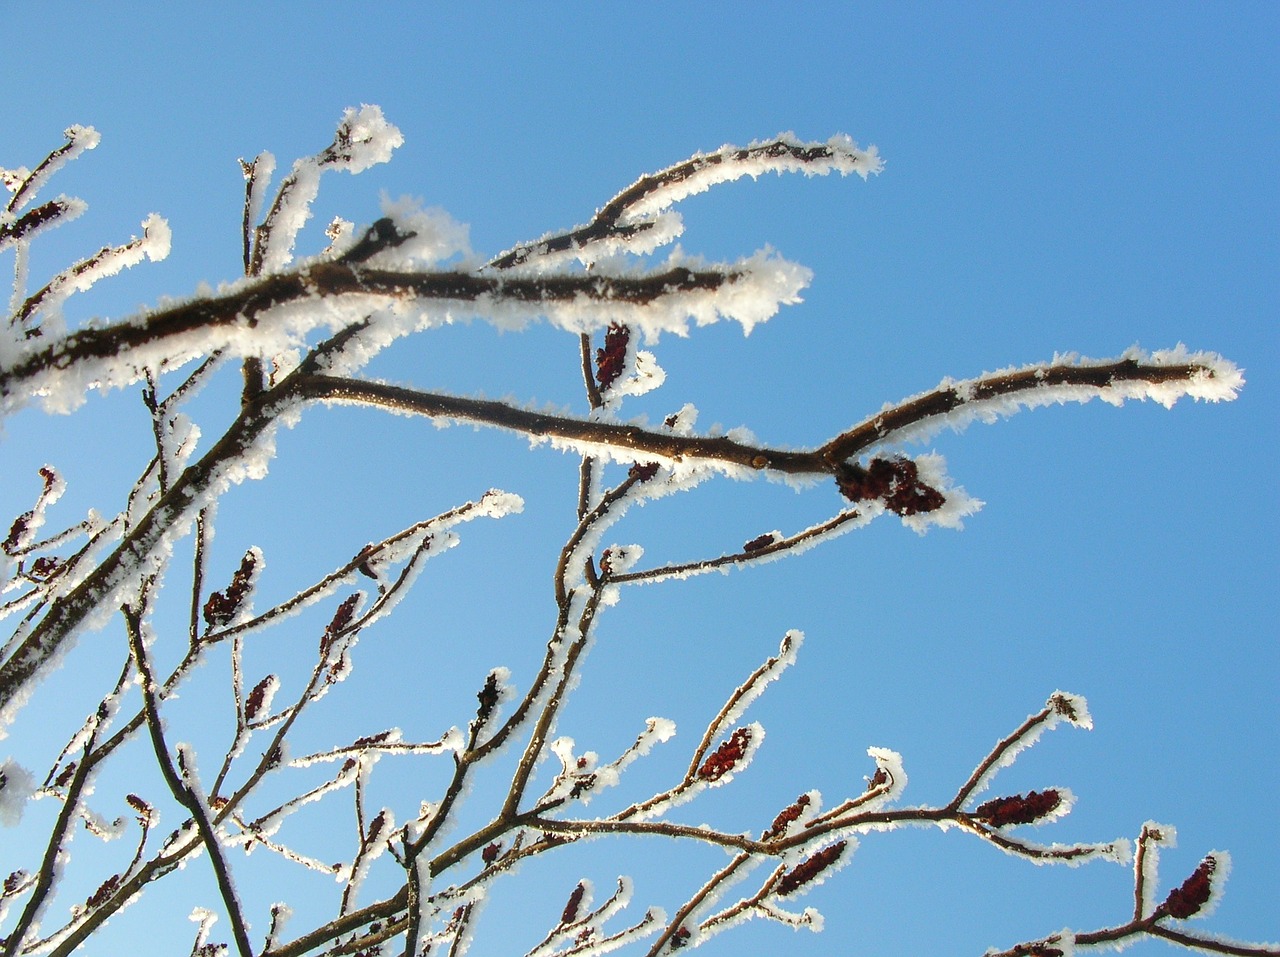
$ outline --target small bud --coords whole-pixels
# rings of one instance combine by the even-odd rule
[[[498,858],[503,848],[501,842],[495,841],[484,847],[482,851],[482,859],[485,865],[492,865]]]
[[[120,875],[113,875],[105,880],[86,901],[86,905],[91,908],[98,907],[107,901],[118,886],[120,882]]]
[[[807,793],[801,795],[790,805],[782,810],[775,818],[769,829],[762,835],[761,840],[766,841],[783,836],[788,826],[799,818],[804,809],[811,803],[811,796]]]
[[[378,577],[371,564],[371,559],[376,550],[374,544],[369,544],[355,557],[360,561],[356,568],[361,574],[369,578],[376,580]]]
[[[477,722],[482,725],[491,717],[500,699],[501,695],[499,684],[499,674],[496,670],[490,672],[483,687],[477,694],[479,705],[477,713]]]
[[[823,871],[838,861],[847,846],[847,842],[842,840],[817,852],[783,875],[778,884],[775,893],[779,896],[787,896],[813,880]]]
[[[598,777],[593,773],[588,773],[577,778],[569,793],[569,797],[575,799],[590,791],[596,783]]]
[[[577,920],[579,908],[586,892],[586,887],[583,882],[579,882],[571,894],[562,914],[561,921],[561,925],[567,925],[572,923]]]
[[[63,565],[57,557],[45,556],[37,559],[27,572],[27,576],[31,579],[38,582],[46,582],[58,572]]]
[[[1017,795],[992,799],[979,806],[973,813],[973,817],[996,828],[1033,823],[1057,810],[1061,804],[1061,793],[1054,789],[1047,789],[1042,792],[1030,791],[1025,796]]]
[[[673,933],[669,941],[670,949],[680,949],[687,945],[692,935],[688,928],[682,926]]]
[[[1065,957],[1065,951],[1057,947],[1053,946],[1048,942],[1042,942],[1032,946],[1032,949],[1028,951],[1027,957]]]
[[[389,815],[388,811],[384,808],[370,823],[366,841],[367,844],[373,844],[377,840],[388,821]]]
[[[628,472],[628,476],[642,483],[651,480],[656,474],[660,466],[658,462],[652,462],[643,464],[637,463],[632,465]]]
[[[16,870],[8,875],[3,884],[3,890],[0,894],[0,896],[11,896],[20,890],[26,880],[28,875],[25,870]]]
[[[385,743],[393,736],[393,731],[389,730],[372,735],[360,737],[354,741],[352,747],[365,747]]]
[[[8,535],[1,547],[8,554],[13,555],[18,547],[27,530],[28,524],[34,516],[34,512],[28,511],[18,516],[11,525]]]
[[[125,800],[134,811],[138,814],[139,820],[145,827],[149,827],[154,821],[154,808],[147,802],[135,794],[130,793],[126,795]]]
[[[742,549],[744,553],[751,553],[768,547],[774,544],[779,540],[777,534],[773,532],[769,532],[761,535],[745,543]]]

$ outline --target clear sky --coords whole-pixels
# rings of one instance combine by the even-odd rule
[[[635,177],[704,150],[792,130],[808,140],[843,132],[879,148],[887,168],[872,180],[767,177],[723,187],[685,203],[685,250],[727,260],[769,246],[816,273],[804,299],[746,337],[727,322],[656,346],[668,383],[628,409],[654,420],[692,401],[703,425],[746,426],[773,445],[813,446],[890,402],[955,378],[1071,352],[1110,357],[1129,347],[1214,349],[1244,367],[1248,385],[1236,403],[1057,407],[931,439],[956,481],[987,505],[963,529],[917,536],[890,518],[791,560],[732,575],[637,589],[606,614],[586,677],[558,730],[606,757],[626,745],[649,714],[675,718],[681,732],[634,775],[637,790],[677,772],[721,700],[795,627],[808,635],[798,663],[752,710],[770,735],[748,774],[683,810],[681,820],[756,831],[799,792],[819,787],[831,805],[862,787],[868,745],[900,750],[912,779],[905,802],[944,802],[989,747],[1059,687],[1088,697],[1097,729],[1052,733],[996,783],[997,794],[1064,784],[1079,798],[1072,816],[1035,834],[1043,842],[1133,837],[1148,818],[1179,827],[1179,849],[1165,853],[1162,887],[1178,884],[1210,848],[1230,849],[1235,869],[1212,930],[1247,940],[1280,939],[1277,678],[1277,449],[1280,288],[1280,9],[1271,3],[967,4],[414,4],[81,4],[8,4],[0,166],[35,165],[72,122],[96,126],[104,140],[49,188],[85,198],[90,211],[34,247],[32,281],[130,234],[154,210],[170,220],[174,251],[68,304],[68,320],[117,315],[239,274],[240,158],[270,149],[282,166],[325,145],[344,107],[378,103],[407,140],[390,163],[356,177],[326,177],[302,252],[317,252],[333,215],[365,223],[379,216],[379,194],[415,196],[470,224],[473,249],[489,254],[585,219]],[[394,725],[423,740],[468,719],[486,670],[506,664],[523,691],[553,622],[550,561],[571,527],[577,460],[511,437],[348,410],[311,413],[282,440],[267,481],[235,490],[223,506],[213,565],[226,579],[249,544],[261,544],[278,595],[372,539],[497,486],[525,496],[525,514],[463,530],[461,547],[431,565],[409,602],[364,640],[333,720],[368,733]],[[1126,868],[1038,869],[954,832],[868,834],[845,870],[803,900],[828,916],[818,938],[758,923],[711,940],[704,954],[973,954],[1067,926],[1084,931],[1128,918],[1132,880]],[[0,450],[0,517],[29,508],[38,465],[53,461],[69,480],[61,515],[114,510],[150,443],[136,390],[99,397],[61,421],[28,409],[8,423]],[[406,339],[371,371],[428,388],[585,410],[574,338],[540,326],[518,336],[475,323]],[[636,878],[636,904],[677,908],[723,856],[610,840],[499,883],[472,954],[524,953],[552,925],[579,875],[606,889],[619,873]],[[834,488],[724,483],[638,510],[616,534],[660,560],[714,556],[774,527],[792,532],[840,507]],[[84,672],[118,667],[117,630],[87,637],[37,706],[55,734],[83,718],[58,703]],[[153,933],[187,941],[189,892],[162,921],[143,903],[115,919],[97,953]],[[216,759],[201,694],[226,695],[221,677],[192,687],[170,721]],[[404,815],[436,784],[382,763]],[[242,896],[276,900],[288,870],[243,868]],[[225,418],[230,378],[195,408],[210,436]],[[314,641],[283,628],[253,667],[279,668],[290,640]],[[318,723],[298,732],[318,749],[346,734]],[[349,828],[347,798],[315,824]],[[216,904],[202,861],[187,884]],[[21,725],[0,751],[24,755]],[[625,784],[600,810],[641,794]]]

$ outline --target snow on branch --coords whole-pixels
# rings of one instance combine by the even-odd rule
[[[311,205],[318,195],[320,175],[327,170],[339,170],[357,174],[376,164],[387,162],[396,148],[403,144],[403,136],[395,126],[386,121],[379,107],[366,105],[359,108],[348,108],[338,126],[333,142],[318,154],[297,160],[290,173],[281,184],[271,208],[255,231],[247,269],[249,275],[278,272],[290,262],[297,235],[311,214]],[[257,191],[263,189],[275,160],[265,155],[244,167],[248,186],[245,214],[247,223],[257,204]]]
[[[722,317],[736,319],[747,329],[774,314],[780,305],[794,302],[809,277],[808,271],[765,253],[731,265],[704,265],[692,260],[673,260],[659,271],[535,277],[489,276],[463,272],[397,272],[332,261],[240,282],[225,292],[165,307],[111,325],[91,326],[55,340],[21,344],[16,355],[0,367],[0,412],[10,412],[34,396],[44,396],[46,410],[69,411],[80,405],[88,388],[122,387],[143,378],[145,369],[171,370],[196,357],[218,351],[237,356],[268,356],[298,345],[313,329],[347,329],[361,317],[397,304],[411,309],[386,315],[399,326],[391,335],[470,314],[515,329],[540,316],[571,332],[587,332],[617,322],[633,323],[651,337],[664,332],[683,333],[690,319],[701,325]]]
[[[11,319],[14,324],[27,326],[36,315],[54,313],[61,302],[74,293],[86,291],[99,281],[140,263],[144,258],[154,262],[164,260],[170,252],[171,234],[167,222],[154,212],[142,222],[143,236],[116,247],[104,247],[96,253],[57,275],[38,291],[27,298]]]
[[[754,142],[743,148],[727,145],[712,153],[698,153],[683,162],[642,177],[603,206],[588,224],[563,233],[550,234],[535,242],[520,245],[492,260],[490,265],[501,270],[554,258],[555,254],[569,252],[588,263],[605,253],[617,251],[644,253],[673,240],[680,232],[679,222],[663,221],[659,214],[689,196],[706,191],[713,186],[748,176],[756,178],[765,173],[801,172],[809,176],[838,172],[842,175],[857,173],[865,180],[869,174],[881,172],[883,164],[874,145],[863,151],[848,137],[840,134],[823,143],[801,141],[791,133],[783,133],[771,140]]]
[[[902,755],[884,746],[867,749],[875,769],[829,809],[812,788],[746,831],[672,820],[674,810],[710,789],[732,786],[765,741],[761,723],[741,721],[749,705],[794,662],[803,635],[788,630],[778,650],[731,691],[672,780],[599,817],[570,817],[676,732],[672,721],[655,717],[611,763],[578,748],[563,726],[581,716],[565,706],[581,682],[603,608],[619,603],[625,586],[761,564],[806,550],[889,512],[917,531],[936,524],[955,526],[980,505],[949,479],[940,456],[896,451],[907,440],[1067,400],[1232,400],[1244,381],[1238,368],[1215,354],[1178,348],[1098,360],[1069,356],[941,385],[884,409],[811,449],[759,441],[747,430],[697,435],[691,405],[653,427],[622,419],[623,401],[665,384],[658,361],[638,344],[726,318],[750,329],[799,297],[811,275],[767,250],[734,262],[708,263],[677,250],[662,262],[638,261],[681,234],[676,204],[715,185],[763,173],[878,174],[881,160],[846,137],[807,143],[790,134],[695,156],[640,179],[607,202],[586,225],[516,246],[486,263],[472,257],[463,226],[412,201],[383,202],[383,217],[362,228],[335,219],[325,252],[297,263],[293,254],[326,169],[356,173],[387,160],[404,139],[375,106],[347,110],[326,149],[297,161],[268,198],[275,159],[267,152],[246,163],[240,225],[244,278],[120,321],[61,329],[60,302],[124,267],[168,252],[168,227],[152,215],[139,239],[92,254],[25,296],[26,253],[30,239],[84,207],[63,197],[32,207],[37,192],[60,165],[97,143],[97,133],[79,126],[37,169],[0,171],[12,197],[0,216],[0,248],[16,247],[16,282],[0,357],[0,416],[43,396],[47,411],[72,411],[90,391],[141,382],[155,447],[114,520],[90,519],[54,536],[37,534],[63,483],[48,465],[34,507],[16,518],[3,545],[5,614],[22,619],[0,653],[0,717],[11,722],[38,682],[87,629],[123,613],[129,653],[116,685],[53,761],[44,783],[10,759],[0,764],[0,818],[15,820],[29,796],[63,802],[37,873],[16,871],[0,884],[0,912],[28,894],[4,953],[67,955],[149,886],[203,853],[208,856],[239,954],[255,953],[247,934],[258,904],[237,898],[229,855],[259,848],[344,885],[336,916],[283,941],[284,904],[274,904],[262,957],[377,953],[399,938],[405,953],[466,952],[487,901],[524,860],[598,835],[643,836],[715,847],[731,855],[671,916],[654,906],[622,929],[606,929],[632,898],[629,879],[593,910],[591,880],[581,879],[530,957],[594,957],[649,936],[651,955],[693,946],[752,917],[819,931],[822,914],[791,903],[853,860],[859,836],[911,826],[959,832],[1028,862],[1129,861],[1129,842],[1034,844],[1023,829],[1051,824],[1072,809],[1072,791],[1055,785],[978,801],[999,770],[1054,725],[1092,726],[1085,699],[1059,691],[984,756],[946,805],[901,806],[908,780]],[[355,668],[352,650],[364,630],[397,607],[426,561],[458,543],[455,525],[521,510],[519,497],[498,491],[370,541],[265,611],[253,606],[265,552],[239,546],[240,566],[211,590],[207,572],[220,498],[237,481],[265,477],[280,426],[292,426],[310,405],[350,404],[499,428],[581,458],[563,547],[547,561],[554,619],[539,663],[524,671],[459,659],[485,677],[470,712],[443,731],[335,729],[334,744],[293,758],[291,730]],[[588,413],[557,413],[360,378],[367,361],[397,338],[462,318],[479,318],[510,330],[540,319],[576,337]],[[607,544],[603,534],[625,520],[629,506],[674,496],[714,477],[827,479],[840,497],[826,520],[786,535],[763,517],[731,553],[644,569],[641,544]],[[1174,887],[1157,896],[1158,848],[1172,846],[1172,829],[1148,822],[1138,840],[1132,921],[1088,933],[1060,931],[1004,953],[1045,957],[1152,936],[1213,953],[1276,955],[1277,949],[1188,931],[1183,923],[1213,910],[1230,867],[1225,853],[1211,851]],[[90,807],[95,771],[133,736],[146,733],[168,795],[126,795],[142,833],[128,866],[116,866],[58,930],[41,930],[76,821],[105,838],[133,825]],[[219,771],[203,784],[190,746],[174,743],[181,710],[167,705],[205,657],[230,656],[232,730]],[[277,702],[299,668],[295,645],[268,669],[245,653],[260,632],[325,599],[334,603],[305,680]],[[354,797],[355,848],[338,852],[291,846],[292,815],[341,791]],[[244,359],[244,383],[223,428],[207,439],[181,408],[223,358]],[[191,575],[177,589],[189,602],[189,628],[177,631],[178,655],[151,623],[156,596],[170,587],[174,549],[193,530]],[[443,767],[442,780],[413,773],[407,813],[372,804],[374,768],[384,756]],[[179,825],[157,851],[147,845],[165,802],[179,806]],[[201,356],[205,361],[162,399],[163,374]],[[208,940],[212,912],[198,911],[197,952],[226,951]],[[40,554],[81,533],[90,541],[69,558]],[[725,892],[756,874],[754,889],[726,908]],[[388,896],[357,907],[366,880]],[[138,712],[116,723],[117,709],[140,696]],[[154,669],[177,658],[166,678]]]
[[[891,405],[828,443],[821,451],[832,459],[848,459],[883,445],[923,440],[945,427],[961,430],[973,420],[992,422],[1020,410],[1068,402],[1085,402],[1096,398],[1117,406],[1130,399],[1154,400],[1169,409],[1183,396],[1213,402],[1233,400],[1244,383],[1242,371],[1231,362],[1212,352],[1193,352],[1180,345],[1175,348],[1148,353],[1134,346],[1116,359],[1092,359],[1069,355],[1057,356],[1049,362],[1002,370],[967,380],[945,380],[935,389]]]
[[[68,142],[53,151],[32,171],[21,169],[0,171],[0,176],[12,194],[0,218],[0,229],[6,220],[2,217],[12,216],[27,205],[53,174],[86,151],[96,148],[100,142],[100,134],[92,127],[72,125],[63,132]]]

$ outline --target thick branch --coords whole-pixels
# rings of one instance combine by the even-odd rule
[[[0,398],[20,399],[42,387],[46,379],[73,376],[76,368],[94,369],[94,363],[127,360],[131,352],[163,345],[166,356],[181,356],[186,349],[203,353],[223,346],[232,329],[254,329],[270,310],[293,303],[350,296],[441,302],[473,302],[564,303],[578,300],[645,305],[673,293],[715,290],[738,277],[725,269],[697,271],[681,267],[635,276],[565,275],[525,278],[480,276],[462,272],[402,272],[372,269],[344,262],[320,262],[291,272],[274,274],[242,285],[230,292],[189,301],[106,326],[87,328],[42,346],[0,372]],[[317,310],[317,321],[323,318],[323,310]]]

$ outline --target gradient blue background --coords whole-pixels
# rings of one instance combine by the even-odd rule
[[[416,195],[467,222],[482,254],[579,222],[638,175],[702,150],[788,131],[820,140],[839,130],[880,148],[888,167],[873,181],[769,177],[723,187],[684,204],[686,250],[731,259],[768,244],[816,272],[805,299],[747,337],[727,324],[658,347],[668,385],[628,409],[656,418],[692,400],[703,425],[747,425],[769,444],[814,445],[889,402],[956,377],[1069,352],[1113,356],[1132,344],[1215,349],[1245,367],[1248,387],[1232,405],[1056,407],[935,439],[955,479],[988,505],[962,531],[916,536],[890,519],[781,565],[633,591],[605,615],[585,678],[558,729],[608,759],[654,714],[676,718],[682,732],[589,809],[605,812],[674,778],[718,704],[793,626],[809,635],[798,664],[751,712],[770,733],[749,774],[678,813],[678,819],[756,831],[799,792],[818,786],[831,804],[861,789],[869,744],[901,750],[912,778],[906,802],[945,802],[985,750],[1059,687],[1088,697],[1098,729],[1054,732],[997,782],[999,793],[1066,784],[1080,799],[1070,818],[1034,834],[1046,842],[1135,836],[1146,818],[1179,826],[1180,849],[1165,854],[1164,888],[1182,881],[1209,848],[1230,848],[1236,868],[1212,930],[1246,939],[1277,939],[1277,544],[1278,107],[1280,13],[1273,4],[915,4],[887,10],[856,4],[313,4],[6,4],[2,165],[35,164],[71,122],[96,125],[104,141],[48,187],[86,198],[90,212],[34,247],[33,283],[161,212],[174,228],[174,252],[67,305],[69,319],[116,315],[239,273],[240,157],[271,149],[282,166],[325,145],[343,107],[376,102],[407,138],[392,162],[358,177],[327,177],[302,252],[318,251],[330,218],[376,219],[379,192]],[[463,529],[463,546],[429,566],[410,601],[359,645],[356,674],[299,729],[295,754],[396,725],[420,740],[467,720],[487,668],[505,663],[525,689],[553,620],[549,564],[573,519],[575,459],[504,436],[351,410],[314,411],[281,439],[270,479],[229,493],[221,510],[212,579],[226,581],[249,543],[266,549],[264,596],[283,596],[376,538],[497,485],[526,497],[525,515]],[[1085,931],[1128,918],[1132,875],[1116,865],[1037,869],[955,832],[869,834],[845,871],[803,900],[828,915],[818,938],[759,922],[711,941],[706,954],[974,954],[1068,926]],[[70,488],[53,520],[114,509],[149,452],[143,408],[134,390],[96,398],[65,420],[26,411],[8,423],[0,453],[0,515],[27,509],[45,460],[62,469]],[[674,911],[724,856],[650,841],[603,841],[550,856],[496,886],[472,954],[524,953],[555,922],[576,878],[636,877],[635,917],[650,902]],[[371,371],[426,387],[583,409],[575,339],[540,326],[515,336],[475,323],[403,341]],[[723,483],[637,511],[615,534],[664,560],[719,554],[768,529],[796,530],[840,507],[833,488]],[[191,901],[217,904],[203,860],[155,894],[113,920],[95,953],[184,949]],[[84,718],[64,697],[115,674],[124,640],[112,629],[87,637],[23,717],[51,741]],[[169,713],[174,737],[195,741],[209,771],[225,746],[226,662],[216,659]],[[445,778],[446,764],[383,761],[374,777],[400,821]],[[266,636],[249,655],[250,678],[309,658],[327,611]],[[256,854],[237,870],[257,940],[293,872]],[[304,848],[351,824],[346,795],[297,820]],[[99,861],[79,900],[132,851],[77,837],[75,861]],[[209,437],[227,420],[234,373],[195,405]],[[0,845],[0,866],[55,810],[44,801]],[[104,803],[114,787],[159,789],[151,771],[128,769],[100,782]],[[336,886],[314,876],[297,893],[325,914]],[[20,725],[3,747],[23,760],[37,733]]]

